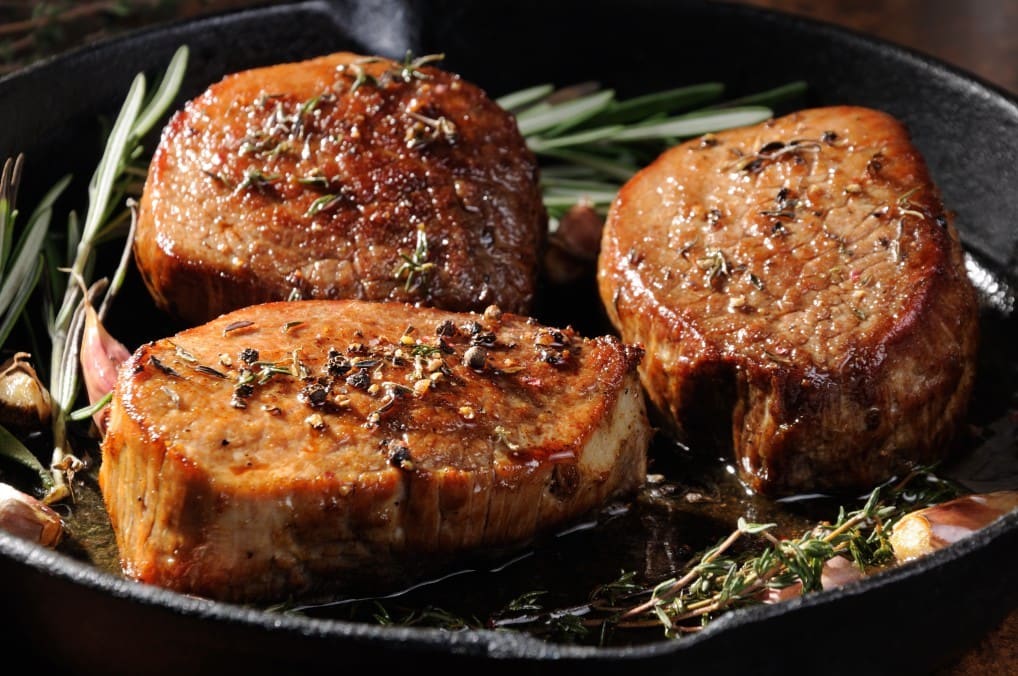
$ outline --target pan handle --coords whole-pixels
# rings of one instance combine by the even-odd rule
[[[422,17],[417,5],[411,0],[324,0],[323,2],[339,28],[347,35],[356,37],[363,45],[365,53],[401,60],[409,51],[421,55]]]

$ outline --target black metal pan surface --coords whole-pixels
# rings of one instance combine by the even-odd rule
[[[409,48],[418,54],[443,52],[446,66],[497,95],[540,82],[570,83],[594,79],[627,94],[705,81],[723,81],[735,96],[801,79],[809,83],[808,105],[857,104],[883,109],[905,121],[953,210],[966,248],[1004,284],[1018,282],[1018,102],[1013,95],[930,58],[841,29],[780,14],[709,2],[491,0],[486,2],[337,0],[290,4],[215,16],[140,32],[54,58],[0,80],[0,153],[35,158],[23,192],[37,193],[67,171],[87,177],[100,151],[99,116],[115,114],[135,72],[160,73],[178,45],[189,44],[192,56],[179,103],[231,71],[347,49],[401,58]],[[926,558],[848,586],[775,605],[734,611],[695,636],[631,646],[601,648],[549,643],[514,631],[460,631],[376,625],[264,611],[184,596],[123,579],[63,553],[37,547],[0,532],[0,584],[4,609],[0,640],[8,669],[23,655],[29,668],[66,669],[68,673],[354,673],[367,668],[378,674],[422,667],[491,673],[755,673],[924,673],[996,624],[1018,604],[1018,513],[1013,513],[972,537]],[[1002,293],[989,326],[990,335],[1013,336],[1012,297]],[[991,452],[1018,457],[1014,420],[1000,427]],[[1007,408],[1015,403],[1014,368],[1001,367],[993,386]]]

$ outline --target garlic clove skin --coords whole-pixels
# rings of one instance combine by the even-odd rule
[[[899,563],[913,560],[954,543],[972,534],[1018,507],[1018,491],[998,491],[989,493],[968,495],[937,505],[914,511],[901,518],[895,525],[889,538],[896,558]]]
[[[1018,507],[1018,491],[999,491],[989,493],[968,495],[909,513],[896,522],[889,537],[896,561],[900,564],[915,559],[952,544],[980,530]],[[825,562],[821,573],[821,585],[824,590],[836,588],[860,579],[866,575],[846,557],[838,555]],[[768,589],[760,596],[763,603],[776,603],[802,595],[802,584],[797,582],[787,587],[776,589]]]
[[[64,532],[64,524],[58,513],[46,504],[6,483],[0,483],[0,528],[14,535],[49,548],[56,547],[62,539]]]
[[[853,561],[842,555],[837,555],[825,561],[821,573],[821,585],[823,590],[830,590],[862,579],[864,574]],[[796,582],[786,587],[766,590],[761,598],[764,603],[776,603],[794,598],[802,594],[802,582]]]
[[[559,226],[552,236],[553,241],[563,249],[577,259],[592,262],[596,262],[600,249],[603,228],[605,219],[591,205],[580,203],[571,208],[560,220]]]
[[[544,259],[544,269],[548,279],[554,283],[566,284],[578,281],[588,275],[598,256],[604,219],[592,206],[580,203],[574,206],[560,219],[558,227],[550,236]]]
[[[862,579],[866,574],[851,560],[845,556],[837,555],[828,560],[824,564],[821,575],[822,589],[833,589]]]
[[[80,350],[80,360],[82,375],[90,404],[95,405],[115,388],[119,366],[129,358],[130,354],[126,347],[110,335],[100,321],[95,310],[90,305],[86,307],[85,323]],[[93,414],[93,419],[100,434],[104,436],[108,415],[108,406]]]
[[[0,424],[10,429],[31,430],[42,429],[50,420],[52,413],[52,402],[49,392],[40,380],[30,361],[30,354],[19,351],[0,366]]]

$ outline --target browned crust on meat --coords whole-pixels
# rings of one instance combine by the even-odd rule
[[[677,433],[701,442],[733,447],[741,475],[753,489],[770,494],[869,487],[907,469],[946,458],[964,417],[973,383],[978,336],[978,301],[966,274],[959,236],[923,161],[902,123],[881,112],[857,107],[834,107],[804,111],[759,125],[690,141],[662,155],[622,189],[607,218],[598,273],[602,301],[624,340],[644,345],[648,352],[639,369],[651,399]]]
[[[178,111],[166,126],[152,160],[140,205],[134,258],[154,299],[161,308],[193,325],[250,303],[292,298],[351,298],[408,302],[456,310],[481,310],[491,303],[522,314],[531,308],[546,231],[546,217],[539,189],[537,163],[512,117],[476,86],[447,71],[426,65],[407,75],[400,63],[340,52],[303,62],[282,64],[228,75]],[[407,257],[414,258],[419,228],[423,229],[429,251],[418,262],[428,267],[412,277],[399,270]]]
[[[517,315],[487,316],[355,301],[306,301],[249,307],[167,339],[144,345],[123,365],[103,446],[100,482],[126,573],[136,579],[188,593],[236,601],[269,600],[336,590],[388,589],[441,571],[458,557],[491,549],[516,549],[643,485],[650,431],[636,369],[643,352],[611,337],[584,339],[570,329],[552,330]],[[354,364],[373,360],[371,384],[396,383],[410,387],[386,410],[392,388],[364,389],[350,385],[344,377],[364,369],[353,367],[328,384],[328,397],[311,406],[308,385],[320,381],[330,348],[336,348]],[[284,362],[297,350],[305,378],[278,374],[245,395],[242,408],[232,407],[242,364],[240,350],[257,349],[259,361]],[[415,345],[439,346],[438,326],[453,321],[458,333],[445,339],[444,365],[430,388],[418,392],[416,370],[433,368],[411,356]],[[479,371],[463,361],[472,341],[487,345],[487,362]],[[240,319],[254,324],[229,331]]]

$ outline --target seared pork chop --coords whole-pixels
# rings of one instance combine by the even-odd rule
[[[538,166],[513,118],[475,85],[433,66],[339,53],[307,61],[254,69],[228,76],[191,101],[168,122],[155,152],[142,196],[134,251],[137,265],[158,306],[192,325],[248,304],[295,298],[349,298],[404,301],[459,311],[480,311],[490,304],[521,314],[530,310],[546,231],[546,216],[538,184]]]
[[[640,375],[656,408],[689,442],[732,445],[741,475],[754,490],[770,494],[869,487],[911,466],[943,459],[965,413],[973,381],[978,338],[978,300],[966,274],[958,234],[924,163],[902,123],[879,111],[854,107],[810,109],[755,126],[694,139],[670,150],[633,178],[620,192],[610,211],[603,234],[598,276],[601,298],[623,340],[646,347]]]
[[[610,336],[590,339],[491,308],[480,314],[349,300],[282,302],[247,307],[169,338],[142,345],[121,368],[103,448],[100,482],[126,575],[186,593],[233,601],[270,601],[334,590],[388,589],[440,571],[457,557],[491,548],[510,551],[584,516],[643,485],[650,432],[636,366],[643,352]]]

